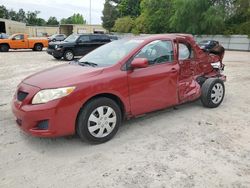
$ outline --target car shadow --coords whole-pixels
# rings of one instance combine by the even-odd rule
[[[138,129],[138,126],[144,126],[144,122],[147,127],[151,126],[149,122],[160,119],[167,119],[174,115],[173,113],[177,114],[187,110],[191,108],[203,108],[200,101],[198,100],[191,103],[188,103],[173,107],[153,112],[147,114],[142,116],[123,121],[122,125],[119,130],[116,136],[108,142],[101,144],[92,144],[88,142],[83,141],[76,135],[64,137],[54,138],[42,138],[34,137],[20,131],[21,136],[28,147],[29,147],[33,150],[37,150],[38,152],[47,153],[58,153],[62,152],[67,148],[68,153],[70,153],[80,149],[85,152],[91,148],[101,148],[116,147],[120,147],[120,143],[126,143],[126,136],[132,133],[134,129]]]
[[[36,52],[34,53],[42,52],[46,52],[46,49],[44,49],[41,51],[34,51],[31,49],[20,49],[16,50],[10,50],[7,52],[0,52],[3,53],[12,53],[12,52],[16,53],[21,52],[21,53],[30,52]]]

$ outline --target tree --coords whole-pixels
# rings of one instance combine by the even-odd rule
[[[207,0],[175,0],[174,7],[174,13],[170,20],[170,25],[172,29],[178,32],[182,32],[194,34],[210,34],[223,33],[224,29],[224,12],[223,7],[219,5],[220,4],[214,5],[210,4]]]
[[[134,27],[134,19],[128,16],[120,18],[118,18],[115,22],[115,24],[113,28],[114,31],[122,33],[129,33],[131,32],[133,27]]]
[[[49,17],[48,22],[47,20],[47,25],[59,25],[59,22],[58,22],[56,17],[51,17],[53,16]]]
[[[8,11],[4,5],[3,5],[1,6],[0,7],[0,18],[8,19],[9,18]]]
[[[26,14],[24,10],[23,9],[19,9],[19,11],[17,13],[17,21],[21,21],[20,22],[26,23],[27,19],[26,21]]]
[[[72,23],[73,24],[86,24],[86,20],[84,20],[83,15],[82,15],[78,13],[76,14],[75,14],[71,17]]]
[[[172,0],[142,0],[140,5],[141,9],[141,14],[136,20],[136,22],[135,27],[133,31],[137,33],[143,32],[150,33],[162,33],[169,32],[171,31],[169,25],[169,20],[172,14]]]
[[[138,17],[140,14],[140,1],[142,0],[123,0],[119,3],[118,8],[120,18],[121,17],[129,16],[134,17]]]
[[[71,16],[70,17],[61,19],[61,24],[86,24],[86,20],[84,18],[81,14],[77,13],[78,14],[74,14]]]
[[[9,19],[16,21],[18,21],[18,17],[17,13],[13,10],[11,10],[13,9],[9,10],[8,15]]]
[[[31,25],[35,25],[40,26],[46,25],[46,21],[45,20],[41,18],[37,18],[37,15],[41,12],[39,11],[33,11],[35,12],[28,11],[27,15],[26,13],[27,19],[27,24]]]
[[[116,6],[112,5],[110,1],[111,0],[105,0],[104,8],[102,14],[103,12],[103,15],[101,19],[102,19],[103,23],[102,22],[103,27],[109,31],[111,31],[111,30],[113,27],[115,23],[115,21],[118,17],[118,12]]]

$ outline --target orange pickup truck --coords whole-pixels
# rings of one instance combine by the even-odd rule
[[[38,38],[28,38],[28,34],[18,33],[16,34],[14,34],[7,39],[0,39],[0,52],[8,52],[10,48],[11,49],[32,49],[35,51],[42,51],[43,47],[48,47],[48,39]]]

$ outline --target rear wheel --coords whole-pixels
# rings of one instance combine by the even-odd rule
[[[96,143],[103,143],[111,139],[117,132],[121,123],[121,111],[117,103],[112,100],[108,98],[103,97],[101,98],[95,99],[87,103],[84,107],[80,112],[78,117],[77,126],[77,132],[81,139]]]
[[[73,51],[69,50],[66,50],[64,54],[64,58],[65,60],[70,61],[74,59],[74,55]]]
[[[221,79],[215,78],[210,78],[206,80],[202,86],[202,91],[201,100],[203,104],[205,107],[214,108],[219,106],[222,102],[224,98],[225,92],[225,88],[224,83]]]
[[[43,45],[41,44],[35,44],[34,49],[34,51],[42,51],[43,47]]]
[[[7,44],[4,44],[0,45],[0,51],[3,52],[8,52],[9,50],[9,46]]]

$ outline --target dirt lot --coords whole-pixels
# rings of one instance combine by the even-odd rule
[[[14,51],[7,53],[0,53],[0,187],[122,187],[238,187],[250,187],[250,59],[250,53],[244,52],[226,52],[225,60],[226,68],[225,73],[228,77],[226,84],[226,95],[224,101],[218,109],[209,109],[202,107],[199,101],[158,112],[125,122],[114,139],[105,144],[97,145],[92,145],[82,142],[76,136],[64,138],[50,139],[35,138],[25,134],[16,126],[10,107],[10,102],[18,83],[25,77],[44,68],[55,66],[67,62],[55,60],[45,52],[19,51]]]

